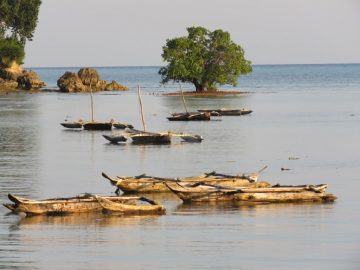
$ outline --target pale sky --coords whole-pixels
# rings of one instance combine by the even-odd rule
[[[163,65],[161,57],[162,47],[167,39],[186,35],[186,26],[204,26],[210,30],[221,29],[230,32],[232,39],[243,47],[246,53],[246,58],[256,64],[350,63],[360,63],[360,0],[184,0],[178,1],[166,0],[42,0],[38,24],[33,41],[27,43],[25,66],[30,67],[111,66],[146,66]]]

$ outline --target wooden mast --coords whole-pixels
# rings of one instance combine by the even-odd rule
[[[188,114],[188,112],[185,100],[184,95],[183,93],[181,84],[180,83],[180,88],[183,104],[184,108],[187,114]]]
[[[91,121],[94,122],[94,114],[93,97],[92,88],[91,79],[90,82],[90,87],[91,103]]]
[[[146,127],[143,111],[143,107],[140,91],[140,87],[138,84],[138,96],[140,108],[141,115],[141,119],[143,127],[144,132],[146,132]]]

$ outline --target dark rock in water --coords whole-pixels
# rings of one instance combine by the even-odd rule
[[[101,79],[98,73],[95,69],[91,68],[81,68],[76,75],[76,73],[67,72],[58,79],[57,84],[60,89],[60,91],[65,92],[90,92],[90,90],[95,91],[118,91],[129,90],[126,86],[121,85],[114,81],[108,84],[106,81]]]
[[[107,91],[114,91],[112,90],[124,91],[128,90],[128,87],[125,86],[120,84],[113,80],[111,83],[107,84],[104,90]]]
[[[27,71],[28,70],[24,70],[22,74],[17,78],[17,81],[19,85],[19,87],[26,90],[37,89],[41,88],[45,86],[45,84],[39,77],[36,72],[35,72],[31,70]]]
[[[78,72],[77,74],[80,79],[85,86],[96,86],[101,79],[98,73],[95,69],[91,68],[81,68]]]
[[[57,80],[57,84],[60,89],[60,91],[65,92],[82,92],[86,91],[86,88],[79,77],[76,73],[68,72],[66,72]]]

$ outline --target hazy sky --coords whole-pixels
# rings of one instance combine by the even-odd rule
[[[185,35],[187,26],[203,26],[211,30],[222,29],[230,32],[232,39],[245,49],[246,57],[255,64],[318,63],[360,63],[360,0],[182,0],[176,1],[166,0],[42,0],[39,17],[39,23],[32,42],[27,42],[25,65],[29,67],[68,66],[113,66],[162,65],[161,52],[166,39]]]

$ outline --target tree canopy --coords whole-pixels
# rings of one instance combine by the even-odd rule
[[[197,92],[210,91],[215,91],[219,85],[223,85],[228,84],[236,86],[238,77],[242,74],[246,74],[252,72],[251,62],[245,59],[242,47],[231,40],[229,33],[222,30],[216,30],[212,32],[202,27],[187,27],[188,37],[180,37],[172,39],[168,39],[163,47],[162,57],[165,62],[169,62],[167,66],[160,68],[159,73],[162,78],[162,83],[166,83],[170,81],[181,82],[189,82],[194,84]]]
[[[24,57],[24,47],[27,40],[32,40],[33,36],[38,20],[38,16],[41,0],[0,0],[0,46],[2,50],[1,55],[1,62],[3,65],[10,64],[10,60],[21,63]]]

